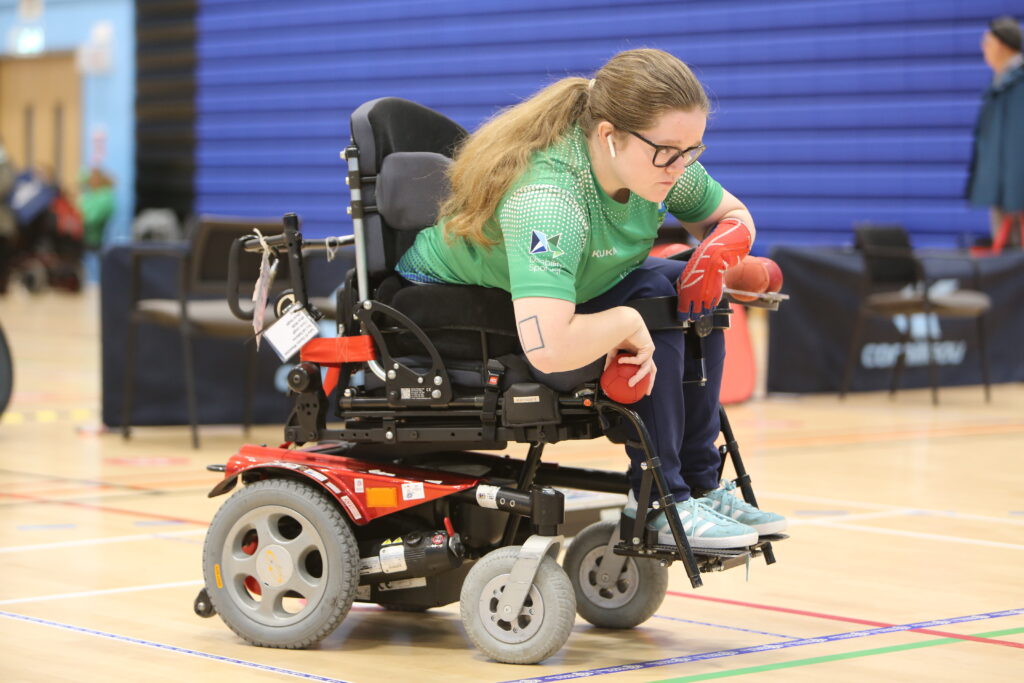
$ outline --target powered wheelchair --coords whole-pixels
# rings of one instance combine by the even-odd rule
[[[218,496],[243,483],[215,514],[202,553],[205,586],[193,604],[200,616],[219,614],[231,629],[251,644],[287,648],[310,647],[336,629],[356,600],[412,613],[458,601],[467,635],[486,656],[505,663],[537,663],[557,652],[568,638],[576,613],[598,627],[631,628],[650,618],[665,597],[668,565],[680,560],[693,587],[701,586],[701,573],[737,567],[756,555],[774,563],[771,542],[785,536],[763,537],[749,549],[690,548],[645,428],[635,412],[604,397],[596,381],[560,393],[534,380],[519,347],[509,293],[491,288],[434,284],[405,286],[392,269],[419,229],[435,224],[438,201],[447,190],[446,165],[466,131],[442,115],[405,99],[383,98],[364,103],[351,116],[352,143],[344,150],[354,231],[352,236],[314,240],[302,238],[295,214],[285,215],[281,235],[239,238],[232,247],[228,300],[238,317],[254,315],[239,303],[238,262],[248,252],[270,251],[289,262],[290,289],[276,303],[280,326],[290,314],[319,317],[306,295],[304,254],[353,247],[356,259],[337,295],[338,337],[307,341],[287,379],[294,401],[281,447],[245,445],[225,464],[209,466],[225,476],[208,495]],[[646,451],[638,509],[666,510],[675,545],[660,545],[643,516],[594,523],[575,536],[560,566],[565,489],[625,494],[629,487],[625,471],[601,471],[541,462],[547,443],[604,437],[641,446]],[[675,328],[693,337],[695,353],[712,328],[728,326],[728,304],[693,325],[678,321],[674,296],[632,302],[652,329]],[[757,504],[726,414],[721,411],[722,465],[730,458],[745,500]],[[511,442],[530,444],[524,460],[498,454]],[[779,295],[764,295],[758,305],[776,307]]]

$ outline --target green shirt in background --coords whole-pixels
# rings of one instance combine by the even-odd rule
[[[413,282],[455,283],[499,288],[510,292],[513,299],[536,296],[561,299],[577,303],[585,302],[609,290],[646,259],[667,211],[683,222],[698,222],[708,217],[720,203],[723,191],[698,162],[690,165],[676,183],[661,206],[633,194],[625,204],[616,202],[601,189],[593,175],[585,136],[577,125],[558,143],[533,154],[527,169],[503,197],[495,214],[500,232],[497,245],[487,248],[461,239],[446,242],[443,223],[422,230],[395,270]]]

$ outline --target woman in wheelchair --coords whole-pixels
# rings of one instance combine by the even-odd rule
[[[595,379],[621,350],[629,353],[619,361],[640,366],[629,384],[651,377],[647,394],[633,406],[647,427],[691,546],[713,548],[745,547],[786,528],[785,518],[749,505],[718,480],[721,457],[713,442],[719,431],[719,395],[725,350],[722,330],[715,330],[703,340],[703,360],[687,352],[686,336],[678,329],[650,332],[637,310],[622,304],[637,298],[677,295],[679,317],[694,321],[711,313],[722,296],[723,272],[749,252],[756,230],[747,208],[710,176],[698,162],[709,109],[708,97],[687,65],[659,49],[640,49],[618,53],[590,79],[566,77],[492,119],[461,144],[450,172],[452,192],[442,206],[438,224],[422,231],[396,267],[400,275],[412,283],[457,283],[501,288],[511,293],[522,348],[538,380],[561,391]],[[666,211],[702,242],[687,262],[648,257]],[[643,450],[628,445],[631,489],[625,513],[635,519]],[[653,518],[660,543],[675,544],[663,513]],[[707,382],[683,382],[699,375],[704,362]]]

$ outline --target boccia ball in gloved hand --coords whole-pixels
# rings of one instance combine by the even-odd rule
[[[770,273],[760,258],[748,256],[742,259],[739,264],[726,270],[724,277],[725,288],[758,294],[768,291],[770,286]],[[754,301],[758,297],[751,295],[739,294],[731,291],[730,296],[737,301]]]
[[[640,370],[640,365],[620,363],[620,359],[624,357],[630,357],[634,354],[619,352],[601,375],[600,385],[605,394],[613,401],[624,404],[631,404],[640,400],[648,391],[651,381],[651,374],[647,375],[633,386],[629,386],[629,380]]]
[[[723,275],[727,269],[738,264],[750,251],[753,239],[750,228],[737,218],[726,218],[718,223],[714,230],[702,241],[691,256],[677,283],[679,318],[694,320],[707,314],[716,306],[722,295]]]

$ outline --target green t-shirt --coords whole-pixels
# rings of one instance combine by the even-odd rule
[[[513,299],[528,297],[550,297],[581,304],[607,291],[646,259],[667,211],[684,222],[699,222],[711,214],[720,203],[723,190],[697,162],[685,170],[660,206],[631,193],[627,203],[616,202],[601,189],[592,172],[585,135],[576,126],[561,141],[532,155],[527,170],[500,201],[495,216],[500,232],[498,243],[489,248],[462,239],[446,242],[443,223],[422,230],[395,270],[411,281],[465,284],[500,288],[510,292]]]

